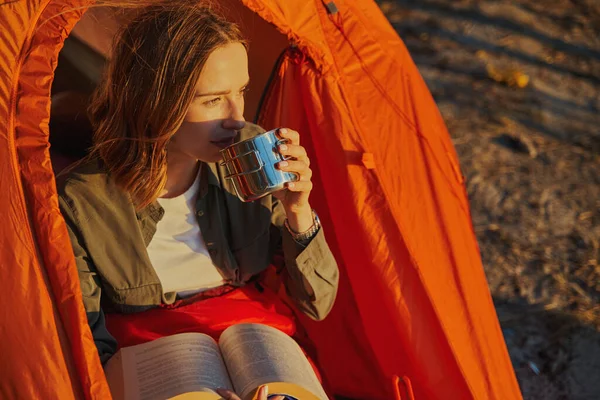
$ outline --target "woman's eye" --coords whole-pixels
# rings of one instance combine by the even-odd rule
[[[207,106],[214,106],[218,104],[221,100],[221,97],[217,97],[217,98],[212,99],[204,102],[203,104]]]
[[[249,92],[249,87],[244,87],[244,88],[240,90],[240,95],[243,96]]]

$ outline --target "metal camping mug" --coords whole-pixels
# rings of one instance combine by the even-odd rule
[[[229,146],[222,150],[223,161],[220,165],[225,167],[227,174],[225,178],[231,180],[238,197],[245,202],[253,201],[285,188],[286,183],[297,181],[300,177],[295,173],[282,171],[276,168],[276,163],[289,159],[280,154],[277,147],[290,141],[281,139],[276,134],[277,128]]]

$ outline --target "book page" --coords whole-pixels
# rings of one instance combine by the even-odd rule
[[[227,328],[220,337],[219,344],[231,379],[238,394],[245,400],[260,385],[277,382],[283,382],[298,385],[311,392],[319,399],[327,400],[327,397],[312,367],[298,344],[291,338],[277,329],[262,324],[239,324]]]
[[[124,392],[124,398],[128,400],[161,400],[188,392],[211,392],[218,387],[232,389],[232,385],[217,345],[215,341],[207,335],[196,333],[185,333],[158,339],[148,343],[120,349],[123,368]]]

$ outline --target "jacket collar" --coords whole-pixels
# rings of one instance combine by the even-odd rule
[[[218,177],[220,173],[218,163],[209,163],[204,165],[204,167],[202,171],[203,175],[202,177],[202,181],[220,188],[221,184]],[[205,167],[208,166],[208,168]]]

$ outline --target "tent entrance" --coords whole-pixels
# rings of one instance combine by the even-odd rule
[[[110,57],[112,44],[116,31],[127,19],[129,11],[112,7],[92,7],[86,12],[65,41],[64,46],[60,53],[52,88],[52,100],[50,126],[51,157],[54,170],[57,173],[72,162],[84,156],[92,143],[92,131],[86,116],[86,111],[90,97],[102,77],[106,60]],[[263,97],[277,65],[277,61],[289,45],[288,39],[272,25],[247,8],[239,0],[230,0],[220,3],[221,11],[225,16],[239,25],[244,36],[249,41],[249,57],[250,89],[247,94],[244,116],[247,121],[255,121]]]

